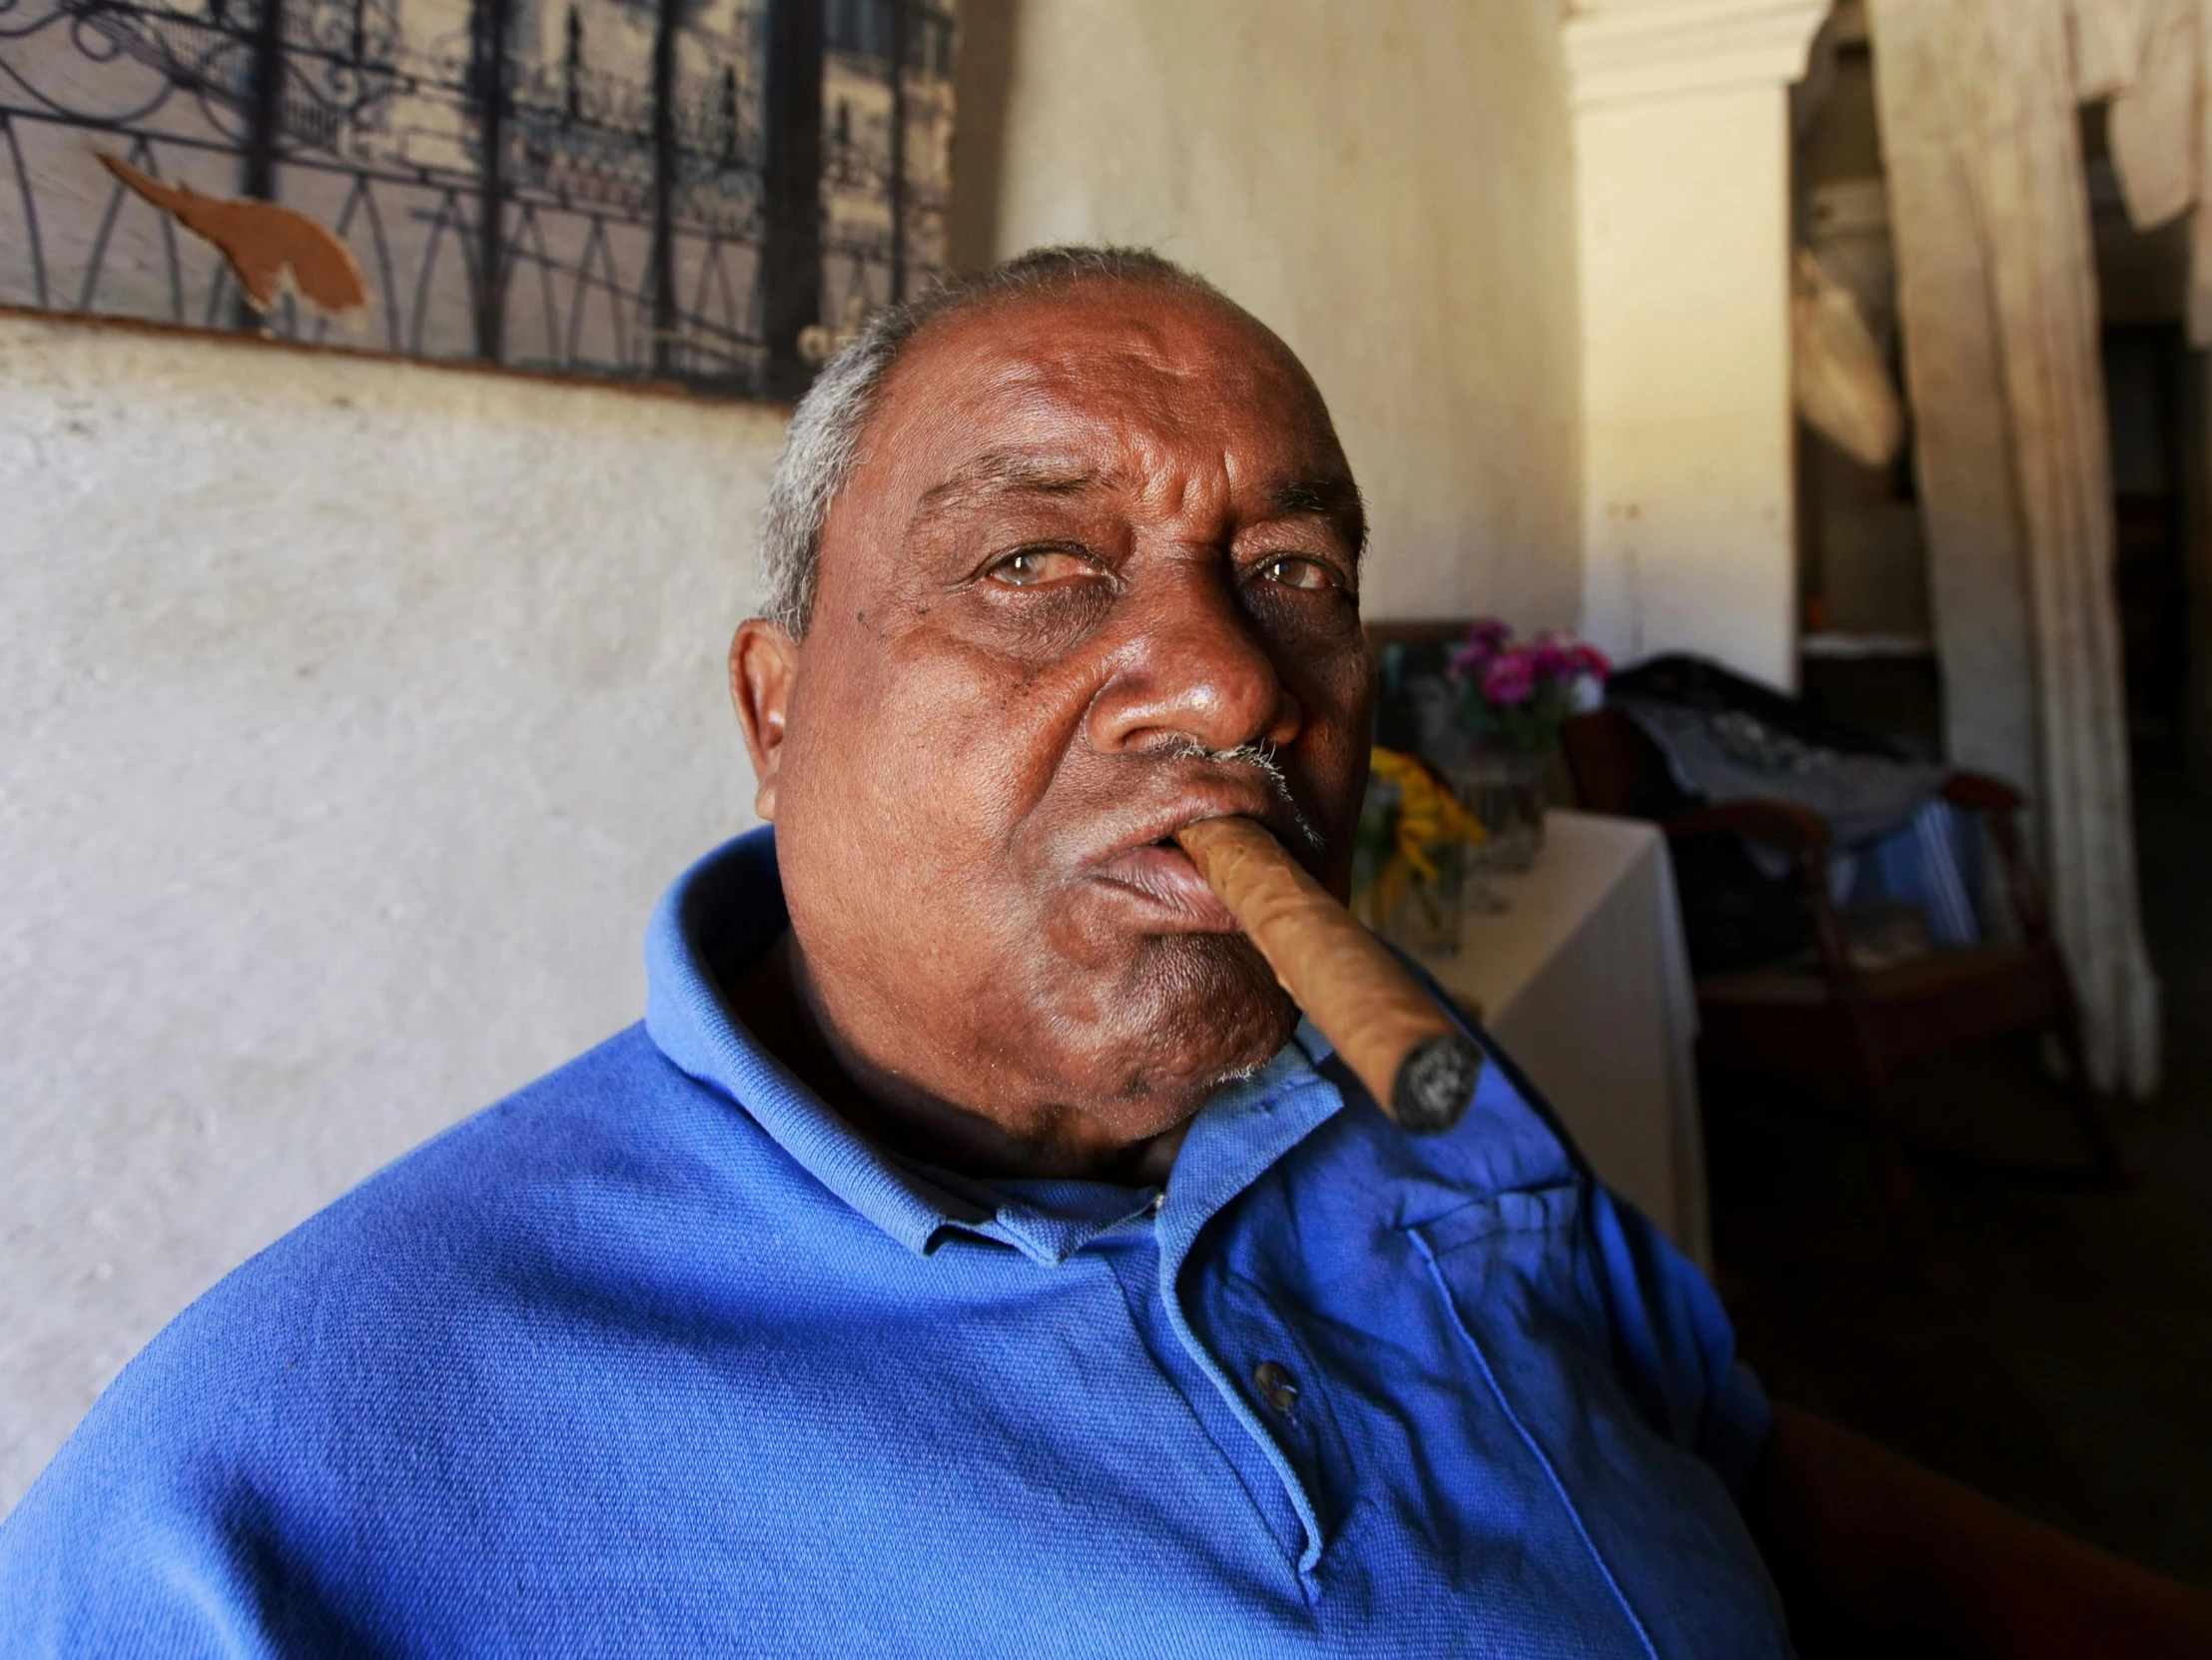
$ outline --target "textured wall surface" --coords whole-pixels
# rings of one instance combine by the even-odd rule
[[[694,855],[751,820],[751,777],[723,691],[722,652],[748,597],[753,529],[782,425],[776,412],[0,317],[0,1509],[10,1504],[113,1371],[205,1284],[393,1156],[640,1015],[642,929],[658,891]]]
[[[1195,267],[1282,334],[1320,382],[1369,504],[1375,530],[1365,609],[1379,618],[1495,611],[1530,625],[1574,625],[1582,602],[1574,180],[1555,0],[1021,0],[1014,13],[993,242],[1002,255],[1044,242],[1106,240],[1146,244]]]

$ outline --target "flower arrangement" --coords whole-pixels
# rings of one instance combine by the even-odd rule
[[[1530,755],[1551,749],[1565,720],[1574,713],[1587,688],[1602,687],[1612,668],[1603,652],[1567,634],[1552,632],[1517,640],[1509,624],[1495,617],[1476,620],[1446,660],[1446,678],[1457,688],[1462,724],[1478,742]]]
[[[1485,830],[1460,804],[1449,787],[1419,759],[1377,746],[1371,752],[1370,779],[1355,839],[1354,908],[1370,926],[1415,949],[1448,950],[1457,942],[1456,849],[1481,845]]]

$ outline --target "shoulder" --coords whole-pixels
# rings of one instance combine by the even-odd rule
[[[634,1027],[408,1152],[247,1260],[179,1313],[123,1370],[83,1427],[95,1431],[126,1405],[142,1427],[204,1414],[217,1422],[227,1417],[229,1385],[264,1363],[282,1366],[298,1345],[324,1339],[337,1309],[363,1319],[411,1297],[433,1304],[483,1273],[505,1239],[564,1189],[597,1173],[670,1161],[670,1149],[682,1142],[656,1121],[687,1110],[681,1095],[696,1088],[662,1061]]]
[[[788,1161],[734,1101],[683,1074],[634,1026],[401,1157],[243,1264],[185,1310],[119,1376],[116,1393],[150,1399],[181,1415],[210,1396],[207,1361],[220,1356],[219,1376],[250,1375],[257,1363],[293,1372],[328,1355],[334,1343],[426,1338],[492,1303],[528,1296],[560,1278],[606,1276],[626,1235],[659,1232],[708,1207],[722,1226],[742,1232],[749,1216],[774,1210],[773,1189],[790,1181]]]
[[[359,1524],[362,1492],[398,1508],[469,1488],[455,1460],[487,1455],[544,1407],[556,1376],[629,1304],[682,1297],[683,1277],[711,1236],[742,1242],[748,1227],[769,1228],[803,1179],[733,1101],[684,1075],[635,1027],[404,1156],[234,1271],[177,1317],[117,1377],[0,1532],[0,1649],[23,1632],[16,1619],[88,1620],[128,1606],[134,1632],[168,1630],[149,1608],[245,1605],[269,1594],[260,1576],[270,1560],[318,1561],[351,1547],[335,1533]]]
[[[573,1210],[588,1195],[649,1205],[661,1194],[695,1184],[702,1164],[742,1169],[750,1125],[731,1103],[683,1076],[634,1026],[400,1157],[241,1266],[185,1312],[141,1358],[157,1361],[169,1346],[247,1341],[327,1323],[340,1308],[367,1311],[414,1301],[429,1309],[510,1267],[517,1253],[573,1233]]]

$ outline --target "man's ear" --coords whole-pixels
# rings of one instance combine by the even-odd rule
[[[777,782],[786,730],[787,708],[798,665],[798,645],[782,627],[760,618],[749,618],[738,627],[728,656],[731,697],[757,778],[755,811],[764,821],[774,822]]]

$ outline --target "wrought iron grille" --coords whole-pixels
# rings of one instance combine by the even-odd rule
[[[926,1],[818,0],[0,0],[0,303],[354,344],[408,355],[607,376],[671,378],[729,393],[796,390],[798,332],[809,321],[836,325],[906,293],[943,262],[951,119],[952,13]],[[99,151],[209,196],[271,199],[314,217],[350,245],[372,293],[369,313],[349,326],[306,314],[290,297],[266,315],[249,308],[218,254],[98,166]]]

